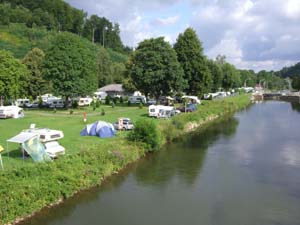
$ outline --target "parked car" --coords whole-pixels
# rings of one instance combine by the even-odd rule
[[[119,129],[126,130],[131,130],[135,127],[134,126],[130,118],[119,118],[119,121],[118,121],[114,123],[113,122],[113,127],[114,125],[115,130],[121,130]]]
[[[24,105],[24,107],[29,108],[48,108],[49,106],[46,102],[42,102],[40,105],[38,102],[31,102],[33,103],[28,103]]]
[[[147,105],[156,105],[157,101],[154,99],[150,99],[147,101]]]
[[[147,100],[146,102],[146,97],[144,96],[130,96],[128,100],[129,103],[132,104],[140,104],[138,103],[146,104]]]

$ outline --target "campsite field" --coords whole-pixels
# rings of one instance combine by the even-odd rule
[[[62,130],[65,136],[60,142],[66,149],[66,155],[51,163],[34,163],[30,157],[23,160],[21,152],[18,145],[9,144],[10,156],[7,155],[7,149],[3,154],[4,171],[0,171],[0,205],[5,206],[0,209],[0,224],[6,224],[29,216],[45,207],[61,201],[80,191],[102,183],[103,179],[117,172],[144,156],[147,150],[141,141],[133,142],[125,139],[127,132],[118,132],[116,137],[105,139],[94,137],[80,137],[80,131],[84,128],[83,117],[83,111],[87,111],[87,123],[92,123],[98,120],[113,122],[120,117],[129,117],[135,122],[140,119],[153,120],[157,126],[151,131],[160,134],[159,143],[160,147],[167,142],[172,142],[175,138],[180,137],[200,127],[205,123],[217,118],[221,118],[236,111],[247,107],[250,103],[249,95],[241,95],[215,101],[204,101],[195,112],[178,115],[170,119],[164,120],[152,119],[148,117],[148,107],[140,108],[136,106],[128,107],[128,105],[112,107],[103,105],[95,111],[91,108],[75,110],[73,114],[65,110],[58,111],[37,110],[25,111],[25,117],[21,119],[14,119],[0,120],[0,144],[6,148],[6,140],[16,135],[24,129],[28,129],[31,123],[35,123],[37,127],[45,127]],[[102,107],[105,111],[105,116],[101,115]]]
[[[61,130],[64,132],[64,138],[58,141],[66,148],[66,154],[73,154],[82,150],[87,146],[95,146],[95,148],[98,144],[100,149],[104,143],[114,142],[117,139],[125,137],[127,131],[121,132],[117,132],[117,138],[102,139],[93,137],[81,137],[80,132],[85,126],[83,119],[83,113],[87,112],[87,124],[100,120],[108,122],[116,122],[119,117],[130,117],[134,123],[136,121],[140,118],[148,118],[148,107],[144,106],[141,110],[138,106],[130,106],[132,107],[118,105],[114,107],[107,105],[102,105],[94,111],[92,107],[87,107],[73,110],[73,114],[70,114],[70,110],[58,110],[55,112],[52,110],[41,110],[29,109],[24,112],[25,116],[21,119],[12,119],[0,120],[0,144],[6,149],[2,154],[4,167],[7,169],[13,167],[18,167],[30,163],[34,163],[30,157],[23,160],[21,151],[18,144],[9,143],[7,144],[6,140],[16,135],[25,129],[28,129],[33,122],[37,128],[47,128]],[[101,115],[102,109],[105,111],[105,115]],[[8,155],[8,150],[9,152],[9,158]]]

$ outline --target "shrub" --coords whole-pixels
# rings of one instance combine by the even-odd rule
[[[106,105],[110,105],[110,98],[111,97],[107,96],[105,98],[105,103]]]
[[[130,133],[129,132],[128,138],[130,141],[141,142],[145,144],[145,147],[147,151],[154,151],[159,149],[160,143],[160,137],[158,128],[154,121],[148,120],[140,120],[136,122],[134,130]]]
[[[122,104],[124,101],[122,95],[120,98],[120,103]]]
[[[101,103],[98,98],[96,101],[96,108],[99,108],[101,104]]]
[[[78,109],[78,101],[74,100],[72,103],[72,108],[76,109],[77,107]]]
[[[128,106],[131,106],[131,102],[129,101],[127,102]]]
[[[140,101],[139,108],[142,109],[143,107],[143,105]]]
[[[105,111],[102,107],[101,111],[101,115],[104,116],[105,115]]]
[[[116,103],[112,102],[112,108],[115,108],[115,104]]]
[[[114,98],[113,99],[113,103],[116,104],[117,104],[118,98],[116,97]]]
[[[73,110],[70,110],[70,115],[71,115],[75,112]]]
[[[41,108],[43,103],[42,97],[40,95],[38,98],[38,104],[39,108]]]

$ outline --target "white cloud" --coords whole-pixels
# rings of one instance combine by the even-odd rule
[[[165,18],[157,18],[153,23],[154,25],[163,26],[173,25],[173,24],[177,23],[180,18],[180,16],[178,15],[174,16],[173,16]]]
[[[189,0],[185,1],[181,0],[154,0],[150,1],[128,0],[120,0],[116,1],[106,0],[66,0],[72,5],[78,8],[82,8],[91,14],[96,13],[100,16],[105,16],[111,21],[120,23],[121,33],[121,38],[126,45],[135,46],[141,41],[146,38],[162,36],[166,36],[166,40],[172,43],[175,41],[179,32],[183,32],[187,23],[194,28],[203,44],[206,53],[209,57],[213,57],[219,54],[226,54],[228,61],[239,67],[248,68],[257,70],[266,69],[279,69],[284,66],[295,62],[300,61],[300,0]],[[174,10],[175,4],[183,4],[185,7]]]

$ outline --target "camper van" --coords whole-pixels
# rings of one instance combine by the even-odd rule
[[[79,98],[78,102],[78,106],[82,107],[85,106],[90,106],[91,102],[92,104],[93,99],[89,97],[85,97],[87,98]]]
[[[172,111],[174,111],[174,107],[169,106],[157,105],[150,105],[149,108],[149,117],[164,118],[169,118],[171,115]]]
[[[0,106],[0,118],[6,119],[7,118],[20,118],[24,117],[23,109],[19,107],[15,106]]]
[[[28,99],[17,99],[16,102],[16,106],[23,107],[27,104],[29,104],[30,100]]]
[[[132,104],[137,104],[139,103],[146,104],[147,101],[145,96],[130,96],[128,100],[129,103]]]
[[[49,106],[49,108],[63,108],[64,106],[64,102],[61,98],[53,97],[52,98],[48,98],[47,103]]]

